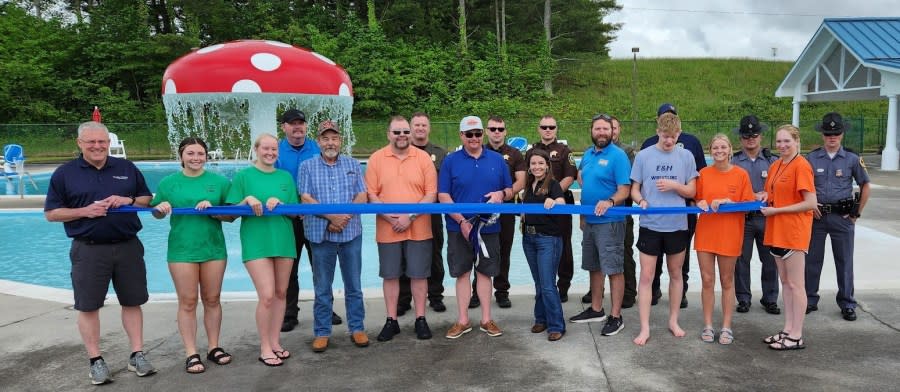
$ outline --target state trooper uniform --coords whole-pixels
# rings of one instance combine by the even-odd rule
[[[863,160],[853,152],[841,147],[831,156],[823,146],[810,152],[806,157],[813,169],[818,207],[821,217],[813,221],[812,234],[806,261],[805,277],[808,302],[807,313],[817,310],[819,298],[818,292],[824,257],[825,238],[830,235],[835,265],[838,287],[836,299],[844,318],[850,322],[856,319],[855,309],[857,303],[854,297],[853,267],[855,220],[859,215],[860,198],[853,195],[853,180],[861,187],[864,199],[868,197],[868,187],[869,179]],[[816,130],[823,133],[824,137],[841,135],[849,126],[838,113],[830,113],[825,115],[822,123],[816,125]]]
[[[766,219],[759,210],[746,213],[742,251],[736,263],[735,274],[735,293],[738,304],[738,312],[748,312],[752,296],[751,287],[750,264],[752,260],[754,241],[762,267],[760,277],[762,292],[760,303],[768,313],[779,314],[780,310],[777,305],[779,286],[777,268],[773,257],[769,252],[769,247],[763,244]],[[760,148],[755,157],[750,157],[743,149],[735,153],[731,163],[744,169],[749,175],[754,194],[763,191],[770,165],[779,158],[765,148]],[[743,138],[758,137],[769,128],[764,124],[760,124],[756,116],[749,115],[742,118],[739,127],[732,129]]]

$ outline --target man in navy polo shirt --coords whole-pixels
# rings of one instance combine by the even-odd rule
[[[702,143],[693,135],[683,131],[679,135],[675,146],[686,149],[691,152],[694,158],[697,172],[707,166]],[[688,214],[688,226],[689,238],[688,247],[682,267],[683,285],[683,294],[687,292],[688,288],[688,277],[690,269],[690,240],[693,237],[696,226],[697,218],[697,214]],[[657,260],[656,274],[652,284],[652,305],[656,305],[660,297],[662,296],[660,288],[660,277],[662,272],[663,262],[663,256],[659,256]],[[666,113],[670,113],[677,115],[675,106],[669,103],[664,103],[658,109],[657,118]],[[655,135],[645,140],[641,146],[641,150],[657,144],[659,140],[659,135]],[[685,308],[689,305],[685,295],[682,296],[680,308]],[[693,199],[686,199],[687,206],[693,205]]]
[[[472,329],[468,316],[468,306],[472,291],[470,274],[474,266],[477,277],[476,291],[482,305],[480,329],[491,337],[502,335],[502,331],[491,318],[490,302],[493,278],[500,272],[500,223],[485,225],[477,236],[472,232],[484,224],[478,214],[465,215],[457,213],[446,214],[446,223],[448,243],[447,259],[450,275],[456,279],[458,319],[448,331],[446,337],[452,339],[458,338]],[[439,172],[438,185],[438,198],[441,203],[500,203],[513,197],[511,177],[506,162],[500,154],[484,148],[482,141],[484,128],[479,117],[467,116],[460,122],[460,138],[463,148],[445,157]],[[470,243],[470,238],[474,238],[479,244]]]
[[[110,209],[126,205],[147,207],[152,197],[141,172],[128,160],[108,156],[109,130],[100,122],[86,122],[79,125],[77,143],[82,153],[80,157],[59,167],[52,175],[45,203],[45,218],[52,222],[63,222],[67,236],[73,239],[70,254],[72,265],[71,274],[78,328],[90,359],[90,376],[93,384],[103,384],[111,381],[109,370],[101,355],[99,310],[104,304],[110,281],[112,281],[121,309],[122,322],[129,339],[132,352],[127,369],[142,377],[157,372],[144,355],[142,329],[143,320],[141,307],[148,299],[146,272],[143,256],[144,248],[137,235],[143,226],[135,213],[106,213]]]

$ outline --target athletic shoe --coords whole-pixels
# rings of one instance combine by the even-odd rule
[[[607,317],[603,309],[598,312],[593,310],[590,306],[582,312],[568,319],[571,322],[577,323],[596,322],[601,322],[606,321]]]
[[[609,316],[605,325],[602,330],[601,335],[606,336],[611,336],[615,335],[623,329],[624,329],[624,324],[623,319],[620,315],[620,317]]]

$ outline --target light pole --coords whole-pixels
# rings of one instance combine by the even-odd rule
[[[638,117],[637,108],[637,101],[636,97],[637,89],[636,90],[637,77],[636,56],[639,51],[639,47],[632,47],[633,59],[632,86],[631,90],[632,100],[632,144],[634,141],[634,139],[637,135],[637,121]]]

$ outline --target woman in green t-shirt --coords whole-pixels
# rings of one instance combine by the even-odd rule
[[[234,221],[231,217],[203,215],[173,215],[170,220],[167,257],[169,269],[175,286],[178,299],[177,323],[186,351],[185,370],[189,373],[201,373],[206,370],[196,348],[196,307],[198,300],[198,287],[204,310],[204,320],[209,348],[207,359],[220,365],[230,363],[232,356],[219,347],[222,312],[219,300],[226,263],[227,255],[221,220]],[[223,176],[205,171],[204,167],[207,160],[207,145],[201,138],[188,137],[179,144],[178,152],[183,170],[163,178],[150,205],[155,207],[153,215],[161,220],[175,208],[192,208],[202,210],[214,205],[223,205],[231,183]]]
[[[293,225],[289,216],[270,214],[266,215],[263,211],[271,211],[281,204],[298,204],[296,185],[290,173],[273,167],[278,158],[278,140],[270,134],[263,134],[253,143],[257,158],[253,165],[236,173],[226,200],[227,204],[248,205],[255,215],[242,217],[240,230],[243,262],[253,281],[259,300],[256,311],[256,321],[261,341],[259,361],[268,366],[281,366],[284,360],[292,355],[280,345],[280,332],[286,305],[286,293],[296,252]]]

